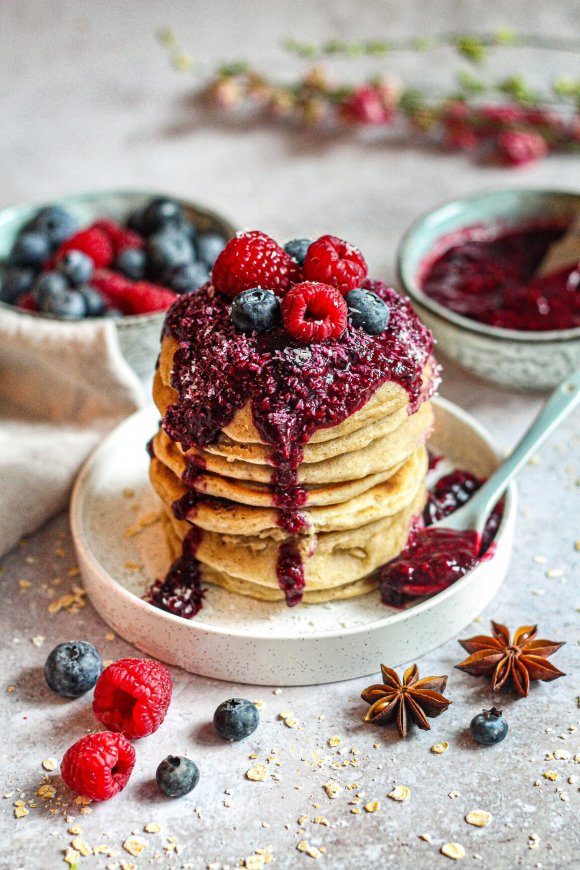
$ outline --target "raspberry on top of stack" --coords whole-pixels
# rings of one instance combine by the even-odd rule
[[[218,584],[233,592],[268,601],[319,602],[363,594],[377,588],[376,569],[397,555],[406,543],[412,519],[424,509],[427,465],[426,444],[434,419],[429,400],[439,383],[439,369],[432,355],[433,338],[406,300],[381,282],[368,279],[366,262],[359,248],[333,236],[293,240],[283,247],[263,232],[252,231],[234,237],[216,259],[209,284],[179,299],[167,313],[153,394],[163,420],[150,445],[150,477],[164,507],[164,526],[174,562],[167,576],[153,585],[148,597],[153,604],[189,618],[202,606],[205,584]]]

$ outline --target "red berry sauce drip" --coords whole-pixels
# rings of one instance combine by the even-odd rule
[[[430,529],[432,524],[452,513],[466,503],[484,482],[467,471],[456,470],[440,478],[431,491],[422,517],[416,518],[412,523],[407,546],[399,556],[380,569],[379,575],[381,596],[383,603],[400,608],[419,597],[434,595],[451,585],[474,568],[478,562],[493,555],[493,542],[503,514],[503,502],[496,505],[486,524],[481,540],[474,531],[461,532],[438,526]]]
[[[202,531],[193,525],[183,543],[183,554],[174,561],[165,578],[154,583],[148,593],[145,600],[164,611],[189,619],[196,615],[201,609],[205,592],[201,587],[199,562],[195,556]]]
[[[580,266],[576,263],[542,277],[533,277],[550,246],[563,236],[566,228],[560,223],[530,225],[504,232],[493,237],[485,228],[471,227],[443,239],[422,267],[421,284],[426,295],[458,314],[492,326],[527,331],[561,330],[580,326]]]
[[[428,329],[423,326],[407,301],[383,283],[364,280],[362,286],[378,294],[390,308],[389,327],[377,337],[349,325],[340,338],[303,346],[294,341],[282,326],[261,335],[237,333],[229,317],[230,300],[207,286],[194,294],[180,297],[167,314],[164,330],[181,344],[173,359],[172,386],[179,392],[179,400],[167,409],[162,426],[171,439],[186,449],[212,444],[241,408],[250,401],[254,423],[263,441],[271,447],[273,503],[279,510],[279,524],[293,535],[304,529],[305,521],[302,511],[308,495],[298,480],[298,469],[303,456],[303,446],[318,429],[336,426],[360,409],[385,381],[395,381],[409,393],[411,413],[437,388],[438,370],[435,362],[432,380],[426,390],[422,385],[422,371],[431,358],[433,339]],[[280,546],[277,571],[280,588],[285,591],[288,605],[299,603],[304,585],[304,574],[298,546],[290,541]]]

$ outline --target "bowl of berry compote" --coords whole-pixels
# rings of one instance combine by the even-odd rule
[[[547,390],[580,366],[580,193],[514,189],[484,192],[449,202],[420,217],[405,234],[399,247],[397,263],[399,281],[438,341],[439,350],[478,376],[508,388],[528,390]]]
[[[158,351],[159,336],[166,311],[180,294],[194,291],[207,282],[215,259],[236,230],[226,219],[193,202],[148,192],[130,190],[80,194],[42,205],[25,205],[0,210],[0,316],[36,318],[37,328],[55,328],[48,323],[78,324],[82,330],[97,319],[112,321],[122,355],[141,377],[152,376]]]

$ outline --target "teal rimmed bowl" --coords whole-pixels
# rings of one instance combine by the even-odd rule
[[[489,225],[504,229],[541,219],[570,221],[580,213],[580,193],[548,190],[510,189],[477,193],[448,202],[426,213],[415,221],[402,238],[397,252],[397,271],[400,284],[427,326],[432,330],[443,353],[477,376],[499,385],[513,389],[543,391],[555,386],[572,371],[580,368],[580,328],[539,332],[521,331],[489,326],[459,315],[427,296],[421,289],[420,277],[424,263],[445,237],[470,226]]]
[[[51,202],[10,207],[0,211],[0,261],[5,259],[21,226],[29,220],[39,209],[48,204],[62,206],[77,217],[81,226],[105,217],[123,221],[132,210],[141,207],[153,197],[165,195],[156,191],[123,190],[117,191],[93,192],[65,197]],[[140,377],[148,377],[152,375],[159,350],[160,335],[164,317],[164,311],[150,314],[130,315],[113,320],[121,353]],[[171,196],[180,202],[190,220],[202,231],[215,231],[230,239],[235,233],[235,228],[226,218],[194,202]],[[70,321],[60,321],[38,312],[28,312],[0,302],[0,313],[5,310],[22,317],[50,320],[51,324],[64,324],[68,332],[72,326]],[[78,322],[79,329],[92,318],[87,318]]]

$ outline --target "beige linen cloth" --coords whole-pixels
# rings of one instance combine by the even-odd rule
[[[0,313],[0,555],[12,548],[23,535],[28,535],[66,506],[73,481],[83,461],[107,432],[121,420],[144,404],[145,395],[142,383],[121,354],[114,322],[108,318],[72,323],[29,317],[4,309]]]

